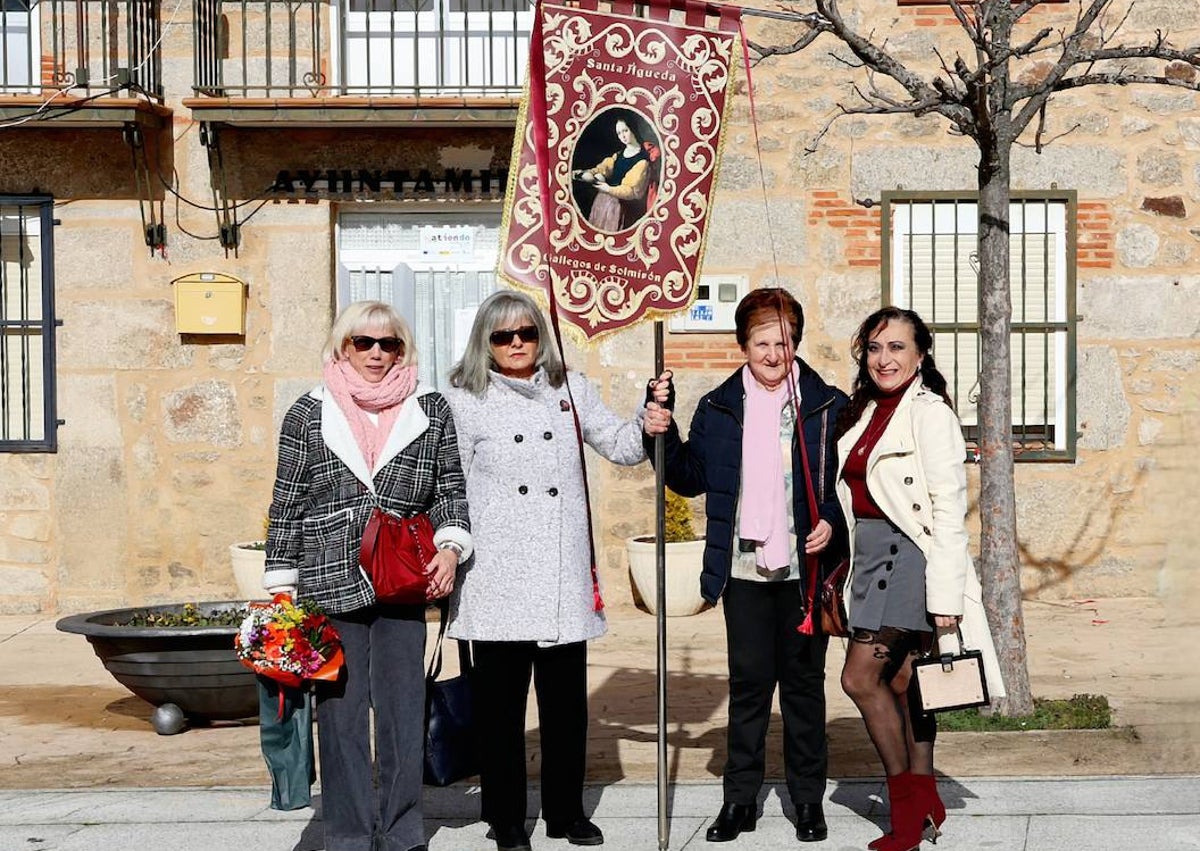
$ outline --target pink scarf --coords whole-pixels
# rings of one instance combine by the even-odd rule
[[[780,446],[780,424],[783,407],[791,402],[788,383],[783,384],[772,392],[761,386],[754,378],[748,366],[744,366],[742,372],[745,401],[742,447],[742,469],[741,502],[738,536],[762,545],[756,560],[759,566],[773,571],[790,565],[791,557],[783,464]],[[799,368],[793,364],[791,387],[798,381]]]
[[[414,391],[417,381],[415,367],[392,367],[379,383],[368,382],[345,360],[326,362],[324,369],[324,383],[345,415],[369,470],[374,471],[376,462],[397,419],[402,404]],[[378,423],[373,423],[367,414],[378,413]]]

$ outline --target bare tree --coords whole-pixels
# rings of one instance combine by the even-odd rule
[[[1056,93],[1088,87],[1146,84],[1200,90],[1200,46],[1177,49],[1160,30],[1149,44],[1126,45],[1118,38],[1134,4],[1121,0],[1080,0],[1067,9],[1070,22],[1057,28],[1032,26],[1029,16],[1044,0],[946,0],[960,27],[928,68],[915,69],[901,61],[871,32],[860,32],[852,15],[844,15],[838,0],[812,0],[787,5],[805,27],[789,45],[749,44],[761,59],[800,52],[826,35],[849,49],[836,54],[857,78],[847,99],[814,138],[814,147],[838,118],[849,115],[941,115],[949,124],[949,132],[972,139],[978,150],[979,313],[982,365],[979,404],[981,470],[981,570],[986,607],[995,637],[1009,696],[996,707],[1003,714],[1026,715],[1033,709],[1027,669],[1014,492],[1014,452],[1011,423],[1009,218],[1011,181],[1010,160],[1014,144],[1030,144],[1039,152],[1047,140],[1045,119],[1048,104]]]

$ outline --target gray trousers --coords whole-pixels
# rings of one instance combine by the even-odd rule
[[[373,851],[376,834],[382,851],[405,851],[425,843],[421,806],[423,768],[425,607],[419,606],[378,606],[330,618],[341,635],[346,664],[336,684],[319,683],[317,708],[322,810],[326,851]],[[370,740],[370,708],[374,709],[375,755],[372,759]]]

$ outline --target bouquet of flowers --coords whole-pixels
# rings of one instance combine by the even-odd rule
[[[297,687],[305,680],[335,680],[343,663],[340,639],[336,629],[317,605],[309,602],[294,602],[288,594],[278,594],[268,603],[251,604],[249,615],[244,619],[235,638],[235,650],[242,663],[256,672],[278,681],[285,686]]]

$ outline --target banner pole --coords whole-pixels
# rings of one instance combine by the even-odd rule
[[[656,616],[657,638],[657,778],[658,830],[658,846],[661,851],[669,846],[669,826],[667,810],[668,791],[667,718],[666,678],[667,674],[666,632],[665,497],[665,436],[660,434],[655,437],[654,453],[656,516]],[[655,322],[655,378],[663,373],[665,366],[663,321],[659,320]]]

